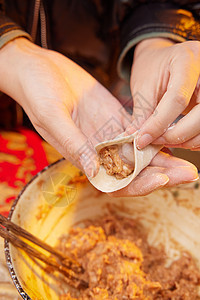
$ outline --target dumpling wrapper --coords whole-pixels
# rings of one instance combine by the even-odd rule
[[[136,177],[143,169],[149,165],[151,161],[154,157],[160,150],[164,146],[158,145],[149,145],[142,150],[138,150],[136,146],[136,142],[137,132],[133,134],[128,136],[124,136],[124,132],[112,140],[105,141],[96,145],[95,148],[98,154],[102,148],[107,147],[112,145],[128,143],[133,143],[134,153],[133,161],[135,165],[134,171],[128,176],[122,179],[117,179],[114,175],[112,176],[107,174],[105,169],[101,164],[98,174],[93,178],[88,178],[92,185],[99,190],[107,193],[116,191],[121,189],[125,187],[136,178]]]

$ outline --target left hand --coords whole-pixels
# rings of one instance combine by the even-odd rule
[[[138,148],[141,149],[151,143],[162,144],[168,147],[181,147],[193,150],[200,150],[200,82],[199,78],[200,74],[200,42],[196,41],[192,41],[174,44],[172,41],[162,38],[155,38],[142,41],[136,46],[131,76],[131,89],[133,97],[133,123],[126,129],[129,134],[135,132],[139,127],[140,131],[137,143]],[[186,114],[175,126],[170,126],[180,114]]]
[[[0,51],[0,90],[7,94],[18,102],[26,112],[35,128],[43,138],[58,150],[63,156],[85,172],[88,176],[92,177],[98,172],[99,164],[97,155],[94,146],[101,141],[112,138],[124,131],[128,124],[128,120],[130,117],[116,98],[88,73],[68,58],[55,51],[44,49],[36,45],[24,38],[17,38],[4,46]]]
[[[115,197],[131,197],[147,195],[155,190],[159,189],[163,187],[172,187],[181,184],[195,181],[198,179],[198,175],[197,170],[194,165],[184,160],[170,155],[166,153],[160,151],[154,158],[151,162],[150,165],[140,172],[140,173],[129,185],[122,189],[118,191],[108,194]]]

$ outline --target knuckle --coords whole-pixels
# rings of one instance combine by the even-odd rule
[[[186,108],[188,104],[188,100],[187,91],[182,91],[182,92],[176,95],[175,98],[175,102],[183,109],[185,109]]]
[[[158,128],[158,129],[163,127],[162,120],[161,122],[160,118],[156,118],[155,122],[154,123],[155,127]]]
[[[35,110],[32,114],[31,119],[32,122],[35,127],[38,128],[36,127],[43,128],[44,126],[44,116],[42,112],[40,111],[35,112]]]
[[[37,113],[34,114],[37,121],[35,121],[39,123],[37,124],[43,124],[44,122],[45,117],[44,113],[40,110],[38,110]]]
[[[153,120],[152,125],[152,130],[151,134],[154,139],[158,137],[161,134],[165,132],[165,128],[163,128],[163,124],[162,120],[158,117],[157,117]]]
[[[71,136],[66,136],[61,142],[61,144],[66,153],[69,154],[69,152],[72,156],[73,154],[73,148],[72,141],[70,137]]]
[[[70,136],[65,136],[60,142],[65,158],[69,159],[72,163],[78,166],[82,165],[81,164],[81,157],[79,149],[76,149],[76,148],[72,139]]]
[[[39,126],[44,125],[48,125],[48,123],[52,122],[52,117],[47,106],[44,104],[40,105],[39,109],[35,110],[36,109],[32,109],[32,115],[34,119],[36,124]]]
[[[165,137],[165,140],[170,144],[181,144],[185,142],[185,138],[181,135],[176,133],[171,133],[170,135]]]

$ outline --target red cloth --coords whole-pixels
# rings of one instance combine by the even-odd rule
[[[0,185],[3,191],[3,199],[0,200],[0,213],[8,216],[8,211],[13,201],[19,192],[28,181],[48,164],[47,158],[41,142],[43,141],[36,133],[30,130],[24,128],[20,128],[14,133],[10,132],[0,132]],[[18,134],[16,137],[16,132]]]

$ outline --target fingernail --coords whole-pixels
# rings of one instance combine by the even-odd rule
[[[155,177],[157,178],[159,182],[159,186],[165,186],[169,181],[169,179],[167,175],[163,174],[159,174]]]
[[[153,140],[152,136],[149,134],[145,134],[143,135],[138,137],[137,140],[136,144],[138,149],[140,149],[138,150],[142,149],[152,142]]]
[[[84,173],[89,177],[93,177],[93,169],[91,165],[90,158],[84,153],[83,152],[80,158],[80,162],[83,168]]]
[[[191,182],[195,181],[199,179],[198,171],[197,170],[195,166],[192,171],[192,167],[190,166],[184,166],[182,167],[184,171],[187,170],[188,170],[188,173],[185,181],[187,182]]]
[[[88,166],[83,166],[84,171],[87,176],[87,177],[92,178],[96,175],[96,170],[94,170],[94,167]]]
[[[91,156],[84,154],[86,153],[83,153],[80,158],[80,162],[86,175],[91,178],[92,178],[96,175],[98,168],[98,164],[95,158],[95,155],[91,155],[94,157],[89,157]]]

